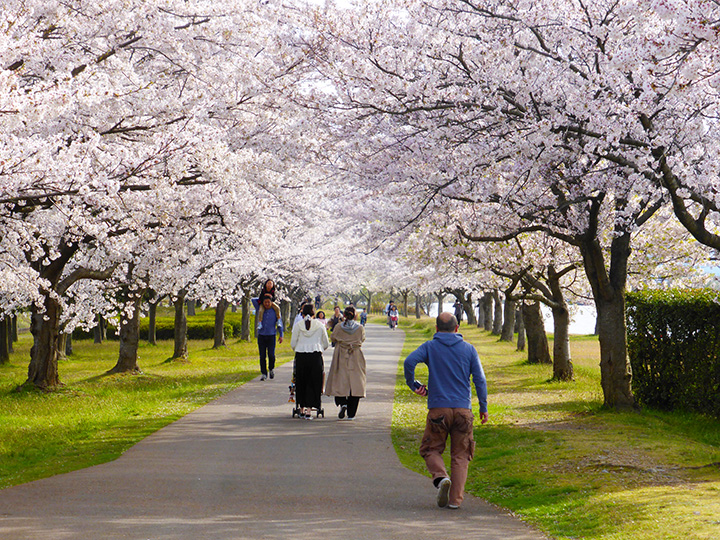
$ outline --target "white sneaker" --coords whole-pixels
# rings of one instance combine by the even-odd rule
[[[449,492],[452,484],[450,478],[443,478],[438,485],[437,503],[439,507],[444,507],[448,506],[449,498]]]
[[[267,379],[267,375],[263,374],[262,374],[260,378],[260,381],[265,381]]]

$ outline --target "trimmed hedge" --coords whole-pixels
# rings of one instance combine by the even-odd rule
[[[187,318],[187,339],[199,340],[214,339],[214,324],[215,310],[207,310]],[[240,337],[242,329],[242,314],[238,312],[233,313],[229,311],[225,314],[224,331],[226,337]],[[156,339],[161,340],[174,340],[174,317],[156,317]],[[93,332],[76,329],[73,333],[73,339],[93,339]],[[140,339],[146,339],[148,332],[149,318],[140,318]],[[107,328],[107,339],[118,340],[117,329],[110,323]],[[250,326],[251,330],[254,318],[251,314]]]
[[[633,372],[633,385],[635,396],[640,403],[659,409],[695,411],[720,417],[720,291],[710,290],[649,290],[627,294],[628,350]]]

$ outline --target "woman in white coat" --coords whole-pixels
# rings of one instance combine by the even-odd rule
[[[312,408],[320,410],[323,385],[324,366],[322,353],[330,344],[325,325],[318,320],[313,318],[314,310],[312,304],[305,304],[301,312],[302,318],[295,323],[292,330],[291,346],[295,353],[295,374],[296,396],[297,405],[300,410],[299,418],[312,419],[311,412]]]

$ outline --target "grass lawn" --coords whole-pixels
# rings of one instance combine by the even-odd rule
[[[516,352],[514,344],[499,343],[497,337],[473,327],[462,326],[460,332],[477,347],[488,379],[490,423],[474,427],[477,446],[466,489],[473,494],[507,509],[556,538],[619,539],[720,539],[720,420],[693,414],[656,412],[618,413],[603,410],[599,376],[599,350],[596,337],[573,337],[571,345],[576,380],[569,383],[551,382],[552,366],[527,365],[525,353]],[[426,401],[410,392],[405,385],[400,364],[393,421],[393,440],[400,459],[408,467],[424,473],[424,463],[417,453],[424,424]],[[403,358],[434,333],[434,320],[427,318],[418,321],[411,319],[401,322],[406,334]]]
[[[0,488],[6,487],[110,461],[146,436],[215,398],[259,375],[257,344],[229,339],[227,348],[212,350],[212,341],[188,341],[190,362],[165,362],[173,353],[173,342],[160,342],[154,346],[141,342],[139,353],[139,366],[144,372],[140,375],[103,375],[117,362],[118,342],[109,341],[96,345],[91,340],[73,341],[74,355],[59,363],[60,378],[65,386],[51,393],[13,390],[27,379],[31,335],[22,334],[8,365],[0,366]],[[278,366],[292,357],[288,338],[277,349]]]

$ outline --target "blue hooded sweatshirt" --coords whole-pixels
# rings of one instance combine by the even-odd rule
[[[431,341],[426,342],[408,356],[404,362],[404,373],[407,384],[412,390],[415,379],[415,369],[418,363],[425,363],[428,367],[428,408],[462,408],[471,409],[472,394],[470,384],[471,375],[478,397],[480,413],[487,412],[487,388],[485,375],[476,350],[474,346],[464,341],[461,333],[437,332]]]

